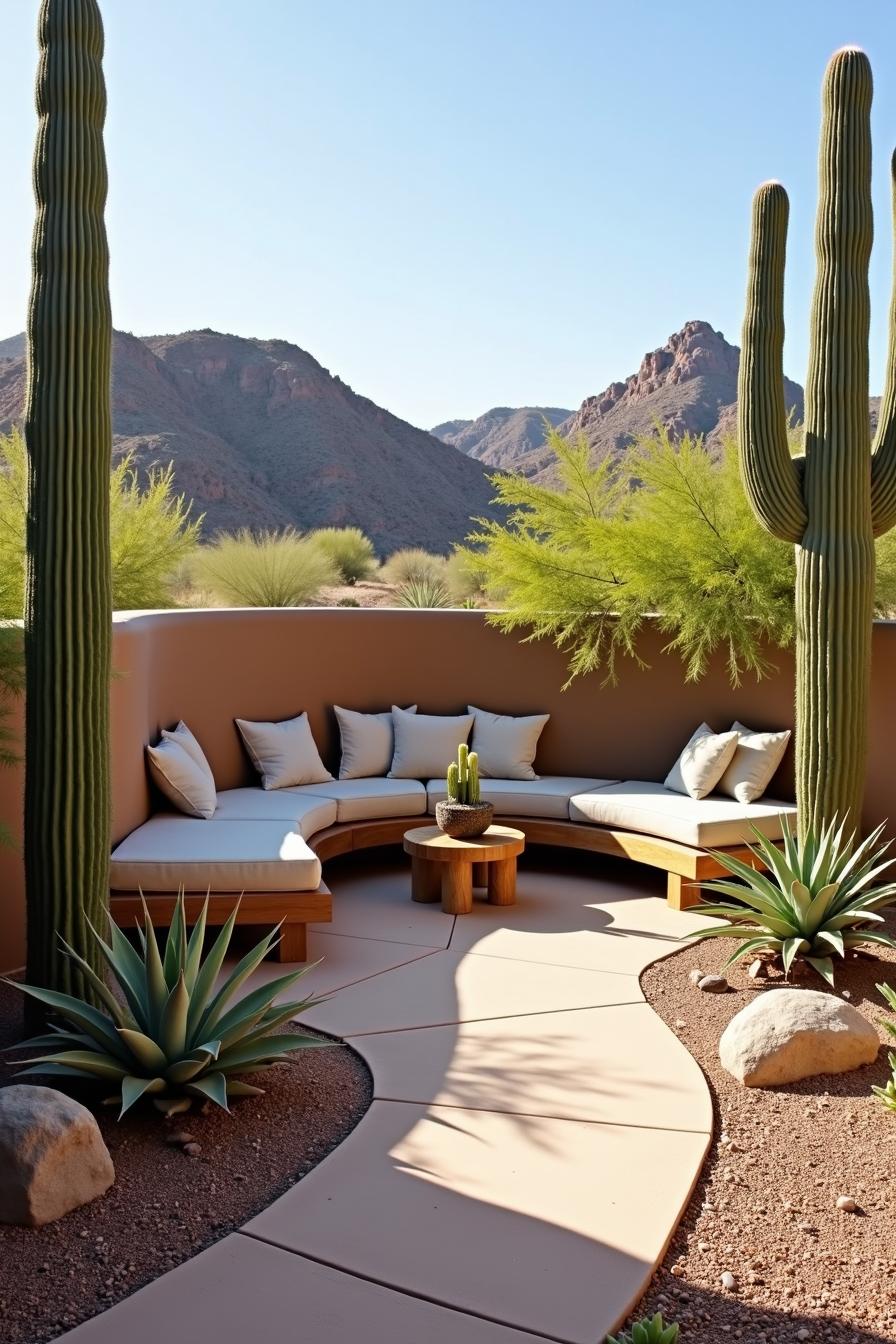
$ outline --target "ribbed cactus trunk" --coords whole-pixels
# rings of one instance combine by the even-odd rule
[[[816,239],[817,273],[812,309],[810,361],[806,393],[804,456],[790,458],[782,370],[784,257],[788,210],[787,195],[779,183],[764,183],[754,199],[752,247],[739,385],[739,437],[745,485],[756,515],[773,534],[796,545],[797,720],[796,781],[801,835],[838,817],[857,827],[860,823],[867,747],[867,712],[874,599],[874,537],[896,522],[892,321],[888,388],[873,456],[870,443],[868,365],[869,307],[868,270],[872,239],[870,116],[872,84],[869,62],[863,52],[848,48],[834,55],[824,78]]]
[[[111,329],[105,225],[106,169],[102,137],[106,103],[102,70],[103,32],[97,0],[43,0],[39,21],[40,56],[37,83],[38,131],[34,163],[36,218],[33,241],[33,275],[28,327],[29,372],[24,425],[29,461],[26,605],[26,762],[25,847],[29,982],[73,992],[84,992],[81,975],[59,952],[57,932],[91,963],[95,958],[85,921],[102,925],[108,890],[109,814],[108,740],[111,603],[108,500],[111,445],[110,363]]]

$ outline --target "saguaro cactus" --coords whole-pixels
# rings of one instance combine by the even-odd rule
[[[106,170],[102,136],[106,102],[102,70],[103,32],[97,0],[43,0],[39,16],[38,129],[34,163],[36,211],[28,334],[29,369],[24,428],[29,459],[26,603],[26,756],[25,857],[28,915],[28,978],[32,983],[81,993],[86,989],[77,967],[58,953],[57,931],[91,964],[96,957],[85,920],[101,924],[106,903],[109,842],[108,709],[111,615],[108,500],[111,445],[110,364],[111,330],[105,226]]]
[[[783,383],[783,290],[788,197],[779,182],[763,183],[754,197],[748,286],[739,379],[739,436],[743,477],[752,508],[769,532],[797,546],[796,603],[797,685],[796,781],[801,835],[839,816],[858,826],[863,795],[874,588],[874,538],[896,523],[896,289],[891,310],[887,382],[875,444],[870,443],[868,351],[869,319],[868,266],[872,240],[870,112],[872,93],[871,67],[864,52],[849,47],[833,55],[823,85],[816,240],[817,270],[811,317],[811,349],[806,391],[804,454],[790,457]],[[892,164],[896,210],[896,156]]]

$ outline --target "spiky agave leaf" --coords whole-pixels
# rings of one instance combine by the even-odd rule
[[[657,1313],[651,1318],[646,1318],[633,1324],[629,1331],[624,1331],[617,1336],[608,1336],[605,1344],[675,1344],[679,1337],[679,1325],[665,1323],[661,1313]]]
[[[870,926],[884,922],[877,911],[896,902],[896,883],[878,883],[878,879],[894,860],[886,857],[890,842],[881,843],[882,825],[860,842],[835,819],[816,834],[811,828],[801,844],[782,817],[783,841],[780,846],[753,827],[757,843],[747,846],[754,863],[715,850],[712,855],[736,881],[721,879],[703,884],[714,896],[696,908],[702,913],[727,920],[727,924],[697,931],[688,936],[697,939],[724,937],[746,939],[728,959],[726,966],[760,949],[780,955],[787,975],[796,960],[803,960],[833,987],[834,983],[833,954],[842,958],[849,948],[865,943],[896,947],[896,940],[887,932]]]
[[[237,999],[237,992],[277,941],[279,925],[248,952],[216,991],[236,918],[235,907],[204,960],[202,956],[206,925],[207,900],[192,933],[188,933],[182,892],[162,947],[145,904],[138,952],[111,919],[108,941],[91,928],[101,954],[124,999],[126,1008],[100,980],[94,987],[108,1011],[104,1012],[71,996],[20,984],[15,986],[53,1009],[64,1021],[25,1045],[53,1052],[24,1060],[23,1073],[111,1081],[119,1085],[122,1116],[143,1097],[150,1097],[157,1108],[168,1115],[187,1108],[196,1096],[227,1109],[229,1097],[258,1095],[261,1090],[237,1077],[288,1061],[296,1051],[331,1044],[302,1033],[276,1033],[281,1026],[321,1000],[312,997],[290,1002],[274,1002],[312,968],[306,966],[278,977]],[[81,961],[65,943],[64,953]]]

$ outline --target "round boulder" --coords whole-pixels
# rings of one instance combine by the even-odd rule
[[[880,1044],[875,1027],[852,1006],[832,995],[817,991],[798,989],[774,989],[762,993],[731,1019],[720,1040],[719,1055],[723,1067],[744,1085],[750,1087],[768,1087],[797,1081],[817,1075],[848,1072],[873,1062],[877,1056]]]
[[[103,1194],[114,1183],[114,1165],[92,1113],[76,1101],[52,1088],[28,1085],[13,1085],[0,1089],[0,1222],[26,1226],[39,1226],[53,1221]]]

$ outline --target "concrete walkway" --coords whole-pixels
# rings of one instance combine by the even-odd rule
[[[409,876],[397,858],[381,865],[369,855],[329,867],[336,918],[311,934],[311,958],[326,958],[302,983],[319,992],[340,991],[303,1020],[349,1041],[372,1068],[375,1100],[357,1128],[320,1166],[243,1228],[64,1338],[76,1344],[157,1344],[160,1333],[176,1340],[207,1337],[219,1344],[524,1344],[546,1339],[571,1344],[600,1344],[640,1297],[689,1198],[709,1143],[712,1105],[701,1072],[684,1047],[644,1002],[637,975],[702,920],[667,909],[659,880],[634,867],[527,868],[520,874],[518,905],[500,909],[477,902],[472,915],[455,918],[409,900]]]

